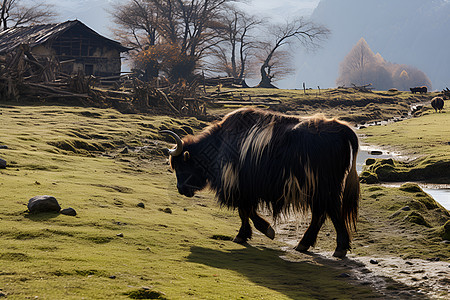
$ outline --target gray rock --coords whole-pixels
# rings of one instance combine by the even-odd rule
[[[8,146],[4,145],[0,145],[0,149],[9,149]]]
[[[170,208],[165,208],[161,210],[164,212],[170,214],[172,214],[172,209]]]
[[[61,208],[57,201],[55,197],[47,195],[43,195],[39,196],[36,196],[30,199],[27,206],[30,213],[49,212],[58,212],[62,209]]]
[[[372,259],[370,261],[371,264],[377,264],[380,262],[376,261],[378,260]]]
[[[384,153],[381,151],[377,150],[374,150],[370,151],[370,154],[373,155],[381,155]]]
[[[412,209],[408,206],[404,206],[406,207],[401,208],[401,210],[405,211],[409,211]]]
[[[70,207],[69,208],[63,209],[59,212],[62,214],[70,216],[76,216],[77,214],[76,210]]]
[[[7,162],[4,160],[0,158],[0,169],[5,169],[7,165]]]
[[[137,204],[137,207],[145,208],[145,204],[142,202],[141,202]]]
[[[117,234],[116,236],[120,237],[124,237],[124,234],[122,233]]]

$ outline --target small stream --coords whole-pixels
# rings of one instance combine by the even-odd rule
[[[433,199],[439,203],[448,210],[450,210],[450,185],[426,184],[428,183],[415,182],[420,186],[424,192],[428,193]],[[383,151],[383,150],[368,146],[361,146],[357,158],[357,165],[356,167],[359,174],[362,170],[364,165],[367,158],[378,158],[387,159],[391,158],[396,159],[402,158],[399,153]],[[383,185],[393,187],[399,187],[403,182],[399,183],[387,183]]]

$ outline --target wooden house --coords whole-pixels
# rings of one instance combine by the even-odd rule
[[[121,53],[131,50],[123,46],[118,42],[105,37],[99,34],[78,20],[74,20],[56,24],[45,24],[23,27],[11,28],[0,33],[0,55],[5,55],[23,44],[27,44],[31,50],[31,54],[38,60],[56,59],[60,64],[62,72],[70,74],[82,71],[87,75],[104,76],[116,76],[120,75],[121,69]]]

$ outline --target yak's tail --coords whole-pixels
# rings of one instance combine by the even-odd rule
[[[351,166],[346,178],[343,192],[342,203],[342,215],[348,231],[352,230],[356,231],[356,224],[357,220],[358,210],[360,195],[360,189],[359,178],[356,169],[356,160],[358,152],[358,140],[356,135],[352,130],[352,135],[350,139],[350,143],[352,152]]]

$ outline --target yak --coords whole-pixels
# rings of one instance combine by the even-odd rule
[[[422,93],[426,94],[428,89],[427,90],[427,86],[423,86],[419,87],[416,87],[410,88],[410,90],[413,94],[417,93],[424,94]]]
[[[344,122],[319,116],[301,118],[252,108],[243,108],[230,113],[220,121],[211,125],[195,136],[189,135],[182,139],[171,130],[161,130],[161,134],[168,134],[174,138],[177,144],[175,148],[169,150],[170,167],[175,171],[179,193],[188,197],[193,197],[195,192],[208,187],[215,192],[218,202],[223,206],[238,210],[241,221],[241,227],[233,242],[246,243],[252,236],[251,219],[255,228],[271,239],[275,238],[275,232],[271,225],[258,214],[257,210],[262,207],[271,212],[275,221],[281,216],[294,212],[304,212],[311,211],[311,222],[295,250],[305,252],[315,244],[319,230],[328,216],[334,225],[337,235],[334,256],[342,259],[351,247],[350,231],[356,229],[358,206],[360,195],[359,179],[356,170],[356,159],[358,151],[358,139],[354,131]]]
[[[431,105],[435,110],[437,112],[441,112],[444,106],[444,101],[443,97],[434,97],[431,101]]]

